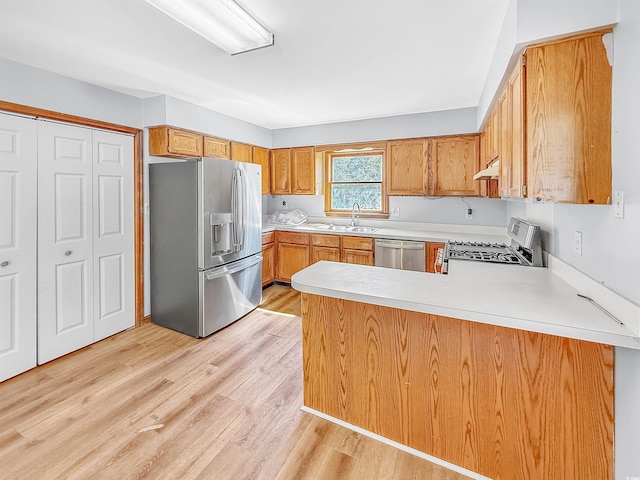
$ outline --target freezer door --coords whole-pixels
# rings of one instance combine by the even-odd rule
[[[245,315],[257,307],[261,301],[262,295],[262,256],[258,254],[231,264],[225,265],[200,273],[201,300],[200,305],[200,329],[199,336],[205,337],[221,329]]]
[[[201,256],[199,268],[203,270],[235,261],[261,252],[261,229],[262,209],[261,186],[261,166],[257,165],[231,161],[226,159],[203,158],[200,164],[200,216],[201,220],[200,247]]]

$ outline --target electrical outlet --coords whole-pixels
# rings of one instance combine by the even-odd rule
[[[582,232],[578,231],[574,231],[574,251],[580,256],[582,256]]]
[[[392,208],[391,212],[391,216],[398,216],[400,215],[400,211],[399,208]]]
[[[148,203],[144,203],[143,211],[145,215],[150,213],[150,204]]]
[[[624,218],[624,191],[614,191],[614,217],[619,218]]]
[[[466,217],[464,217],[468,220],[472,220],[473,218],[473,210],[470,208],[469,207],[466,211]]]
[[[287,207],[287,202],[288,201],[284,200],[283,199],[282,204],[283,209],[285,209],[286,211]]]

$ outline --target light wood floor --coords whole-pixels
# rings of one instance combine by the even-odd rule
[[[0,477],[4,479],[261,479],[410,479],[459,480],[467,478],[301,411],[302,399],[300,305],[298,294],[287,287],[275,286],[265,290],[263,307],[207,339],[199,340],[150,324],[129,330],[0,384]]]

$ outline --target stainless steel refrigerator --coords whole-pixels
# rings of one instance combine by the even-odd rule
[[[261,253],[261,166],[215,158],[203,158],[169,163],[150,164],[149,169],[150,219],[150,262],[151,322],[197,337],[205,337],[237,320],[255,308],[261,301],[262,258]]]

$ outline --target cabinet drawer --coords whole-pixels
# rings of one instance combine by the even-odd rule
[[[262,236],[262,245],[267,245],[265,244],[273,243],[275,240],[275,233],[276,232],[272,231],[271,232],[263,233]]]
[[[277,236],[278,242],[283,243],[287,243],[305,245],[309,245],[309,234],[283,231],[278,231]]]
[[[342,245],[344,249],[369,250],[373,250],[373,238],[367,237],[343,236],[342,239]]]
[[[317,246],[336,247],[340,247],[340,236],[338,235],[316,234],[312,234],[311,237],[312,245]]]

